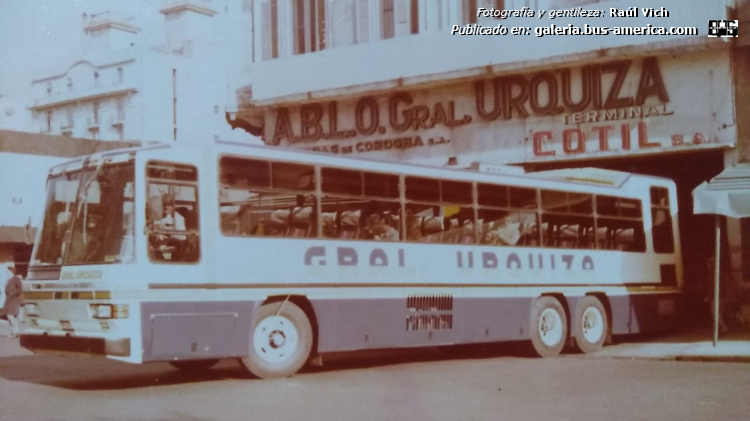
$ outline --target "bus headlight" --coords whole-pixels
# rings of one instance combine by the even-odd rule
[[[129,313],[127,304],[90,304],[90,308],[91,312],[93,318],[100,319],[123,319],[128,317]]]
[[[39,313],[38,312],[38,308],[36,303],[25,303],[24,306],[24,310],[27,316],[36,317],[38,317]]]

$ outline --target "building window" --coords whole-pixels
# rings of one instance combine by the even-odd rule
[[[328,4],[328,14],[336,19],[329,19],[328,44],[329,48],[334,48],[367,42],[369,40],[370,22],[370,11],[369,13],[370,0],[330,0]]]
[[[381,18],[382,38],[387,39],[393,38],[395,35],[395,21],[394,0],[382,0],[381,4],[382,4]]]
[[[478,7],[477,4],[477,0],[464,0],[462,3],[463,8],[464,24],[477,24],[477,11]]]
[[[265,60],[279,57],[278,21],[278,0],[264,0],[261,4],[262,39],[262,59]]]
[[[410,0],[410,33],[415,34],[419,33],[419,0]]]
[[[494,8],[499,11],[501,11],[505,10],[505,0],[495,0],[494,4],[495,2]],[[495,16],[495,19],[501,19],[501,16]]]
[[[295,0],[293,5],[294,47],[294,54],[303,54],[318,51],[325,49],[326,43],[326,39],[325,0]]]
[[[124,139],[124,127],[121,125],[114,127],[114,129],[116,134],[119,141],[123,141]]]
[[[117,79],[118,83],[123,81],[123,71],[122,67],[118,67],[117,72]]]
[[[418,0],[381,0],[381,34],[383,39],[387,39],[418,32]]]
[[[98,126],[99,122],[99,110],[100,106],[99,102],[93,102],[93,124]]]
[[[116,109],[117,113],[116,118],[117,122],[123,122],[125,117],[125,103],[124,98],[117,98],[116,103]]]
[[[72,107],[66,109],[66,114],[67,126],[72,128],[74,125],[74,111]]]

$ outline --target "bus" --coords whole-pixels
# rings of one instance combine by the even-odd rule
[[[592,168],[526,173],[485,165],[467,169],[420,166],[218,141],[202,146],[158,145],[100,153],[62,163],[49,170],[46,201],[22,295],[29,326],[21,335],[20,344],[31,351],[96,356],[132,363],[167,362],[182,370],[208,369],[225,357],[239,359],[250,373],[261,378],[290,377],[307,363],[320,363],[326,354],[350,351],[522,341],[539,357],[554,357],[568,346],[582,353],[596,352],[614,336],[667,328],[677,322],[683,285],[675,186],[671,180]]]

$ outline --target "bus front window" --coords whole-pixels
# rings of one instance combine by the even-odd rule
[[[63,174],[50,178],[41,235],[32,259],[32,265],[65,265],[119,263],[134,261],[133,241],[134,237],[134,169],[132,164],[101,164],[96,167]]]

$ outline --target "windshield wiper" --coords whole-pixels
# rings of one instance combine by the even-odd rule
[[[84,183],[79,184],[76,201],[76,210],[75,217],[71,223],[69,230],[62,246],[62,261],[64,265],[68,261],[68,257],[70,250],[70,243],[71,243],[76,224],[80,218],[81,211],[87,202],[88,195],[88,191],[91,185],[98,177],[104,164],[104,158],[98,164],[94,172],[88,180]],[[82,231],[84,247],[86,244],[86,221],[84,219]]]

